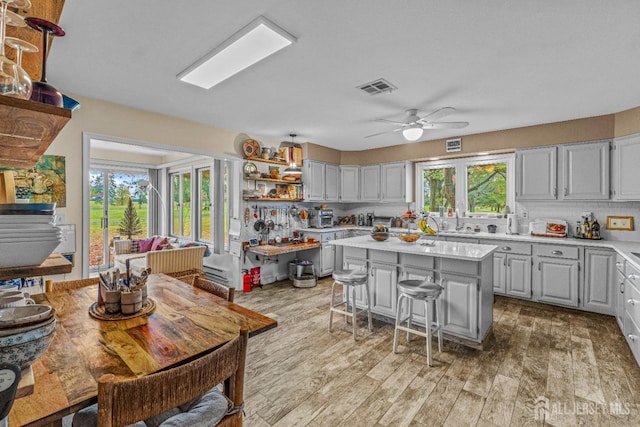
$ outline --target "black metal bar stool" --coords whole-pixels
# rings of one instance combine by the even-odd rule
[[[332,286],[330,307],[329,326],[329,332],[332,332],[333,312],[345,315],[345,319],[351,316],[353,329],[353,338],[356,339],[357,311],[368,311],[368,329],[372,332],[371,301],[369,291],[367,284],[367,274],[366,270],[342,270],[340,271],[334,271],[333,276],[334,282]],[[364,285],[366,292],[367,304],[367,308],[360,310],[356,308],[356,288]],[[338,284],[343,285],[345,297],[339,303],[334,303],[335,297],[335,289]],[[350,305],[349,296],[350,290],[352,295],[351,311],[348,310]],[[344,304],[344,309],[340,308]]]
[[[438,336],[438,351],[442,352],[442,338],[440,318],[440,296],[444,287],[432,282],[429,276],[426,281],[416,280],[404,280],[397,283],[398,294],[395,329],[394,331],[393,352],[397,354],[398,335],[398,331],[407,331],[407,342],[410,342],[410,334],[418,335],[426,338],[426,349],[428,366],[432,366],[431,342],[433,331],[436,331]],[[425,332],[417,329],[412,329],[413,303],[414,300],[423,301],[425,305]],[[405,300],[407,304],[407,317],[402,318],[402,309]],[[432,325],[432,307],[434,308],[436,320],[435,328]],[[402,324],[406,322],[406,327]]]

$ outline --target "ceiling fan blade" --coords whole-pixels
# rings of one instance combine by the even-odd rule
[[[451,107],[444,107],[430,113],[427,115],[421,118],[421,121],[426,122],[430,122],[442,118],[455,112],[456,110],[455,108]]]
[[[395,121],[384,119],[376,119],[373,121],[384,123],[390,123],[400,125],[406,125],[406,123],[404,122]]]
[[[367,138],[377,136],[384,134],[397,132],[403,130],[403,128],[398,128],[388,131],[381,132],[365,136],[364,138]]]
[[[431,122],[423,124],[423,129],[456,129],[463,128],[469,125],[469,122]]]

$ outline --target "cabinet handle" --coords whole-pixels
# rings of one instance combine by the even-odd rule
[[[624,294],[624,282],[621,282],[620,285],[620,293]]]
[[[639,276],[635,274],[634,275],[633,273],[628,275],[628,279],[631,280],[635,281]]]
[[[503,246],[501,249],[504,251],[510,251],[511,249],[511,247],[507,246]]]
[[[635,306],[636,300],[632,299],[628,299],[627,302],[629,304],[633,306]]]
[[[538,262],[538,271],[542,270],[541,269],[541,264],[542,263]]]
[[[552,254],[555,255],[562,255],[563,253],[564,252],[557,250],[552,251]]]
[[[616,262],[616,267],[621,268],[623,267],[623,264],[620,262]]]
[[[554,191],[554,197],[557,197],[557,188],[555,188]]]
[[[568,195],[568,191],[566,187],[564,189],[564,196],[567,196]]]
[[[628,337],[629,340],[635,342],[635,341],[637,337],[635,335],[631,334],[629,334]]]
[[[506,256],[503,261],[503,264],[506,268],[507,264]]]

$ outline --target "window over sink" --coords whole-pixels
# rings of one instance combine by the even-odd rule
[[[438,212],[442,207],[445,213],[450,209],[454,211],[458,210],[461,214],[486,214],[490,215],[503,214],[506,206],[513,207],[515,198],[514,155],[480,156],[448,160],[417,163],[417,175],[418,183],[417,206],[421,206],[425,212]]]

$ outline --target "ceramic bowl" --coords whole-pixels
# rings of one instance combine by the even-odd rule
[[[0,268],[31,266],[36,266],[41,264],[56,248],[62,239],[54,238],[56,239],[39,241],[38,240],[30,241],[26,240],[20,241],[4,241],[0,242],[0,251],[3,255],[0,259]]]
[[[36,329],[42,328],[50,324],[55,322],[56,320],[55,316],[51,317],[52,318],[45,319],[41,322],[34,323],[29,325],[10,328],[4,329],[0,329],[0,339],[9,336],[27,332]]]
[[[0,309],[0,329],[7,329],[20,326],[26,326],[32,324],[41,322],[53,316],[54,311],[51,307],[44,305],[35,304],[27,306],[4,308]]]
[[[35,326],[37,327],[23,332],[23,328],[16,328],[17,332],[11,335],[4,336],[0,337],[0,347],[6,347],[28,342],[36,340],[46,336],[56,330],[56,319],[52,318]]]
[[[420,234],[418,233],[398,233],[398,238],[402,241],[406,243],[414,243],[420,238]]]
[[[372,238],[377,241],[385,241],[389,238],[390,234],[389,232],[372,232],[371,235]]]
[[[27,342],[23,342],[8,346],[0,346],[0,363],[12,363],[20,366],[21,369],[25,369],[42,356],[49,346],[55,334],[55,326],[49,333],[40,337]]]

